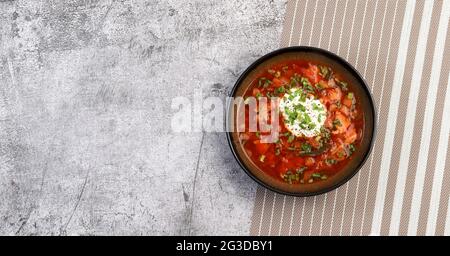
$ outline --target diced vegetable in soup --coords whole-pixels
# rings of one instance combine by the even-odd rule
[[[239,134],[241,145],[249,157],[261,170],[275,178],[290,184],[309,184],[326,180],[342,170],[351,159],[354,152],[358,150],[361,140],[364,123],[364,118],[357,97],[352,88],[339,73],[335,73],[330,67],[300,60],[295,60],[276,64],[261,73],[245,93],[244,98],[253,97],[257,99],[266,96],[270,102],[270,97],[278,97],[279,137],[271,143],[264,143],[260,136],[270,134],[272,131],[250,131],[247,126],[246,131]],[[246,106],[246,125],[250,122],[250,111],[258,111],[259,104]],[[251,106],[256,109],[250,110]]]

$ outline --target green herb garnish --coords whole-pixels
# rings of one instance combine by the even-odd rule
[[[336,79],[337,84],[341,87],[342,90],[347,91],[348,89],[348,84],[345,82],[340,81]]]
[[[303,77],[302,77],[300,81],[302,83],[303,87],[304,90],[308,92],[314,92],[314,88],[313,87],[307,78]]]
[[[264,162],[264,161],[266,157],[265,155],[260,155],[259,160],[261,161],[259,162]]]
[[[298,182],[300,179],[300,173],[292,173],[292,171],[288,170],[285,174],[281,175],[284,181],[290,184],[292,184],[294,182]]]
[[[337,163],[338,162],[334,159],[326,159],[325,162],[327,165],[333,165]]]
[[[319,173],[313,173],[311,176],[314,178],[321,178],[322,175]]]
[[[348,147],[350,154],[350,155],[354,153],[356,150],[355,146],[352,144],[351,143]]]
[[[319,67],[320,72],[319,72],[322,77],[327,80],[329,80],[331,78],[332,74],[332,70],[329,68],[325,66],[320,66],[319,64],[318,68]]]
[[[290,143],[295,139],[295,136],[294,135],[290,135],[288,138],[287,142]]]
[[[301,145],[302,153],[310,153],[312,149],[312,146],[308,143],[304,143]]]
[[[299,174],[304,172],[307,168],[305,165],[304,167],[300,167],[300,168],[296,170],[296,173],[300,173]]]
[[[258,87],[261,87],[259,88],[263,87],[265,88],[269,86],[272,82],[268,79],[265,77],[261,77],[258,82]]]
[[[342,124],[339,119],[335,119],[334,121],[333,119],[333,125],[336,126],[342,126]]]
[[[277,93],[284,93],[285,91],[285,87],[283,86],[281,86],[276,89]]]
[[[278,148],[275,148],[275,154],[276,156],[280,155],[281,151],[280,148],[276,147]]]
[[[287,137],[292,133],[288,132],[284,132],[286,133],[282,133],[281,136]]]

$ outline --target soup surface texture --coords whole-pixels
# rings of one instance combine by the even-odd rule
[[[356,152],[361,141],[364,125],[364,114],[356,96],[351,89],[352,85],[348,84],[339,73],[336,73],[329,67],[302,60],[293,60],[275,64],[258,75],[244,95],[246,129],[239,133],[239,140],[247,155],[256,166],[269,175],[290,184],[309,184],[325,180],[342,170]],[[262,138],[274,135],[270,111],[274,109],[270,104],[277,104],[278,122],[276,137],[268,144]],[[266,98],[268,103],[266,115],[261,114],[261,98]],[[251,121],[258,123],[256,131],[249,129]],[[270,128],[261,129],[264,123],[269,124]],[[255,99],[256,104],[250,104],[248,99]]]

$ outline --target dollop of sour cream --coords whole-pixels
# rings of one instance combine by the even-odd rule
[[[317,99],[313,97],[309,97],[300,89],[292,88],[282,97],[279,103],[279,109],[283,116],[285,126],[294,136],[301,137],[303,136],[308,137],[313,137],[319,135],[326,119],[327,114],[326,107]]]

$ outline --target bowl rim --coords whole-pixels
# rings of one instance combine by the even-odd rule
[[[365,92],[367,93],[370,107],[373,119],[373,127],[368,149],[361,160],[352,172],[340,181],[332,186],[313,192],[288,192],[267,184],[255,176],[243,162],[241,158],[237,153],[231,138],[233,132],[229,129],[230,123],[230,104],[227,104],[226,109],[226,129],[227,141],[234,157],[245,173],[257,183],[265,188],[277,193],[290,196],[303,197],[309,197],[324,194],[334,190],[346,183],[358,173],[367,160],[371,153],[376,139],[377,129],[377,113],[375,109],[374,99],[372,94],[368,87],[367,83],[361,74],[346,60],[333,52],[320,48],[309,46],[291,46],[289,47],[284,47],[270,52],[260,57],[249,65],[241,74],[234,85],[228,96],[233,97],[239,86],[249,73],[262,63],[267,60],[278,55],[291,52],[313,52],[325,56],[334,60],[345,68],[348,69],[352,76],[359,80]]]

